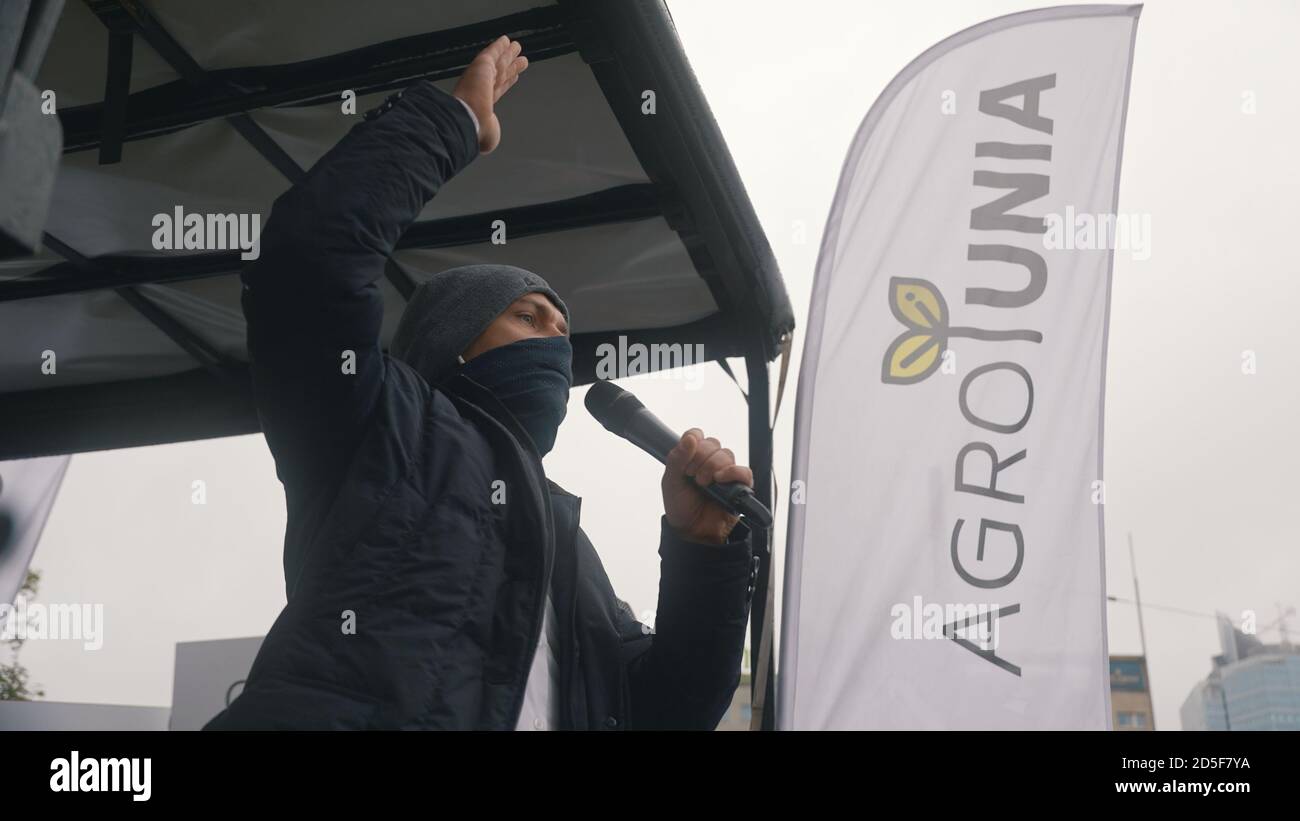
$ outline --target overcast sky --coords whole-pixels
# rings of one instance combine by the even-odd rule
[[[1275,604],[1300,605],[1300,558],[1292,525],[1300,484],[1300,375],[1292,337],[1300,296],[1294,220],[1300,195],[1300,100],[1295,37],[1300,21],[1295,0],[1250,0],[1228,3],[1151,0],[1138,27],[1119,210],[1152,215],[1151,258],[1116,252],[1106,397],[1107,573],[1110,594],[1132,597],[1126,538],[1132,532],[1145,601],[1196,613],[1258,611],[1261,625],[1276,617]],[[283,604],[283,497],[263,440],[258,436],[76,456],[33,563],[45,576],[40,601],[104,603],[105,647],[91,654],[68,642],[29,642],[21,656],[50,700],[168,706],[176,641],[263,635]],[[894,75],[923,49],[974,22],[1042,4],[988,0],[880,2],[694,0],[670,3],[676,25],[783,271],[799,325],[787,396],[776,433],[776,476],[788,482],[794,388],[818,243],[848,143],[869,106]],[[658,467],[646,457],[603,431],[585,414],[578,389],[546,470],[584,500],[582,524],[599,550],[618,593],[647,617],[657,598]],[[1177,729],[1179,706],[1218,650],[1212,619],[1150,608],[1145,615],[1158,728]],[[684,379],[631,379],[627,385],[674,427],[699,426],[741,455],[746,451],[745,408],[736,388],[718,368],[702,369],[694,391]],[[1132,606],[1109,606],[1110,652],[1136,654],[1140,645]],[[191,504],[191,482],[207,482],[207,505]],[[1242,374],[1243,351],[1255,352],[1258,373]],[[1255,114],[1242,112],[1246,93],[1254,99]],[[527,94],[526,77],[512,94]]]

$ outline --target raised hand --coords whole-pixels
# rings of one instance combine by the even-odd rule
[[[528,59],[521,56],[522,44],[502,35],[478,54],[463,73],[452,93],[471,108],[479,122],[479,146],[481,154],[488,154],[499,145],[501,138],[501,127],[493,108],[508,89],[516,83],[520,75],[528,67]]]

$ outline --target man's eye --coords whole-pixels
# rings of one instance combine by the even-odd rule
[[[535,319],[533,315],[528,313],[519,314],[520,318],[527,322],[528,324],[533,325],[535,324]]]

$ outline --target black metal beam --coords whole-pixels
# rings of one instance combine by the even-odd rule
[[[247,114],[238,114],[227,118],[227,122],[260,154],[270,163],[291,183],[298,183],[305,175],[305,170],[264,130]]]
[[[404,300],[409,301],[418,283],[417,277],[409,268],[401,263],[395,257],[391,256],[385,262],[385,276],[403,298]]]
[[[419,223],[412,226],[398,243],[398,248],[434,248],[470,245],[489,241],[492,221],[500,220],[507,224],[511,239],[602,225],[633,221],[663,216],[666,205],[660,191],[650,183],[638,183],[619,186],[592,193],[554,202],[529,205]]]
[[[109,29],[107,62],[105,73],[105,97],[98,162],[102,165],[120,162],[125,129],[126,110],[130,92],[134,37],[131,32]]]
[[[488,242],[493,220],[504,220],[513,238],[658,217],[663,213],[660,196],[651,184],[631,184],[556,202],[524,206],[413,224],[398,244],[398,249],[454,247]],[[0,282],[0,302],[153,283],[182,281],[234,273],[246,264],[237,250],[170,256],[107,255],[95,258],[93,269],[68,261],[16,278]]]
[[[16,433],[0,438],[0,460],[151,445],[258,432],[260,426],[246,369],[234,373],[239,389],[232,390],[228,383],[213,379],[208,372],[199,369],[181,374],[90,385],[50,388],[0,395],[0,429]]]
[[[0,460],[151,445],[252,433],[260,431],[247,365],[237,362],[231,366],[228,380],[218,381],[200,369],[181,374],[87,385],[41,389],[0,395],[0,431],[21,431],[21,435],[0,436]],[[743,355],[737,347],[738,336],[715,316],[685,325],[658,329],[580,333],[573,336],[575,386],[594,382],[602,344],[619,345],[619,337],[626,337],[626,344],[698,344],[703,346],[704,361]]]
[[[232,381],[233,364],[185,326],[133,287],[123,286],[114,289],[123,299],[191,356],[205,369],[220,380],[228,383]],[[44,236],[44,244],[62,256],[79,271],[90,277],[101,276],[98,264],[48,233]]]
[[[115,98],[106,91],[105,102],[114,113],[113,130],[109,132],[107,116],[100,153],[100,163],[120,161],[122,139],[125,129],[126,104],[129,97],[130,47],[133,33],[137,33],[188,83],[196,90],[206,90],[217,96],[237,97],[238,92],[230,88],[214,87],[208,74],[146,8],[136,0],[84,0],[110,31],[109,90],[115,91]],[[291,182],[296,182],[304,176],[304,171],[285,150],[246,114],[235,114],[226,119],[244,139]],[[120,48],[123,36],[126,44],[126,81],[114,84],[114,48]],[[113,159],[106,160],[105,156],[111,146]]]
[[[279,65],[207,71],[208,87],[197,91],[190,82],[182,80],[135,93],[129,99],[123,137],[127,141],[162,134],[212,120],[271,106],[306,105],[339,101],[342,90],[350,89],[359,96],[405,86],[420,78],[437,80],[459,75],[480,49],[504,33],[522,42],[531,63],[571,53],[575,50],[561,8],[547,6],[464,26],[408,37],[309,61]],[[94,149],[99,143],[104,104],[91,104],[60,111],[66,152]],[[238,93],[230,97],[229,88]]]
[[[133,286],[114,289],[122,298],[214,376],[223,381],[230,382],[234,378],[232,365],[229,361],[183,324],[149,299]]]
[[[742,336],[729,320],[717,313],[703,319],[673,327],[578,333],[572,335],[574,385],[584,385],[609,376],[600,372],[599,367],[611,353],[632,345],[668,345],[701,352],[702,356],[693,360],[693,364],[701,364],[724,358],[744,355]]]

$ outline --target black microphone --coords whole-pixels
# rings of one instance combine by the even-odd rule
[[[666,463],[667,454],[679,443],[681,437],[666,426],[643,405],[634,395],[609,381],[598,381],[592,385],[585,398],[585,407],[607,430],[639,447],[662,463]],[[771,527],[772,513],[755,497],[751,488],[741,483],[714,483],[700,489],[733,514],[749,518],[762,527]]]

